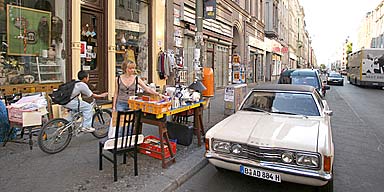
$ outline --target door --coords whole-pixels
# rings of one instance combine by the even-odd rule
[[[107,85],[108,75],[106,65],[104,65],[106,58],[103,57],[104,53],[103,44],[103,29],[104,29],[102,20],[103,18],[103,14],[99,12],[82,8],[81,13],[81,40],[85,46],[81,53],[81,68],[89,72],[90,78],[88,84],[91,90],[97,93],[100,92],[106,91]]]
[[[215,47],[215,57],[214,72],[214,76],[215,86],[216,88],[220,88],[225,87],[228,83],[228,75],[227,77],[228,71],[229,52],[228,49],[230,49],[226,46],[217,44]]]

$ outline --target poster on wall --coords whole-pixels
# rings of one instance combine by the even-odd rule
[[[50,45],[51,33],[51,12],[28,8],[12,5],[7,5],[7,33],[8,51],[8,55],[12,55],[35,56],[39,55],[42,50],[48,50]]]
[[[80,58],[86,58],[86,54],[87,56],[86,52],[87,42],[85,41],[81,41],[80,44]]]

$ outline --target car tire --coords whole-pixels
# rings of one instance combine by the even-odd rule
[[[333,192],[333,177],[327,184],[318,188],[318,192]]]

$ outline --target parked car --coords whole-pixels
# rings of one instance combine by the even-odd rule
[[[341,70],[340,73],[341,75],[346,76],[347,74],[347,70],[345,69],[343,70]]]
[[[334,84],[343,86],[344,84],[344,78],[340,73],[336,72],[333,72],[329,73],[329,74],[327,78],[327,84]]]
[[[311,69],[292,69],[284,71],[280,75],[280,77],[278,81],[278,84],[288,84],[305,85],[309,85],[315,87],[322,97],[324,97],[326,93],[326,90],[329,90],[330,88],[326,83],[326,79],[322,80],[317,70]]]
[[[238,111],[234,114],[226,118],[211,128],[206,134],[206,151],[205,156],[209,162],[220,170],[225,169],[239,172],[244,175],[276,182],[284,181],[316,186],[322,191],[333,191],[333,175],[334,149],[330,120],[331,112],[326,101],[322,99],[314,87],[303,85],[288,85],[272,84],[258,86],[251,90],[243,101]]]

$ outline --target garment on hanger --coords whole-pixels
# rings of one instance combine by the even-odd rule
[[[127,58],[127,59],[133,61],[136,65],[135,53],[134,49],[131,47],[130,47],[126,50]]]
[[[168,78],[170,74],[169,65],[169,61],[166,53],[161,50],[158,55],[158,59],[157,63],[158,67],[157,69],[158,69],[160,79],[166,79]]]

